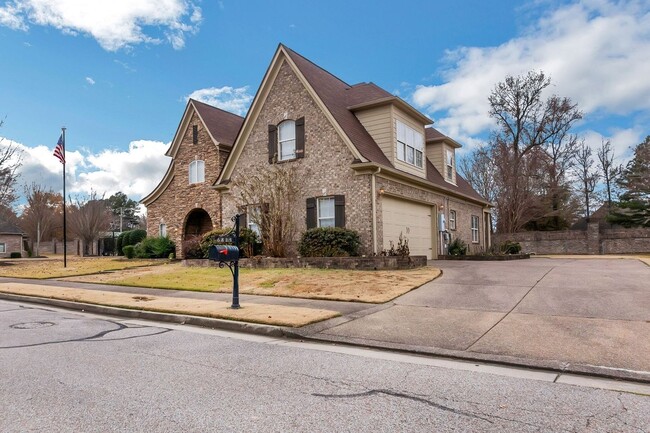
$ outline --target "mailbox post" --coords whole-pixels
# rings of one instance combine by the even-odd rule
[[[209,247],[208,258],[211,260],[218,261],[220,268],[228,266],[233,276],[233,296],[231,308],[236,309],[240,308],[239,299],[239,263],[240,250],[239,248],[240,244],[239,240],[240,232],[240,215],[238,214],[231,219],[234,221],[234,230],[224,235],[218,237],[217,241],[223,243],[234,243],[234,245],[213,245]]]

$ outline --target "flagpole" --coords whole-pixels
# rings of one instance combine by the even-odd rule
[[[66,167],[65,158],[65,136],[66,128],[62,126],[63,157],[64,155],[63,164],[63,240],[64,262],[64,268],[68,267],[67,266],[67,237],[66,214],[66,176],[65,165]]]

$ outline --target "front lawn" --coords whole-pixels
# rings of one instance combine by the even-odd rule
[[[240,269],[240,293],[246,294],[308,298],[317,299],[382,303],[390,300],[436,278],[441,273],[437,268],[425,267],[420,269],[392,271],[370,271],[315,269]],[[70,280],[117,285],[228,293],[232,291],[232,276],[228,269],[193,267],[186,267],[177,262],[154,267],[125,270],[108,274],[89,275],[66,279]]]
[[[75,256],[67,258],[67,267],[64,268],[63,256],[56,256],[56,258],[50,259],[4,259],[0,260],[0,277],[30,278],[39,279],[55,278],[90,274],[94,274],[137,267],[157,265],[165,262],[158,260],[144,260],[134,259],[130,260],[120,257],[91,257],[83,258]]]

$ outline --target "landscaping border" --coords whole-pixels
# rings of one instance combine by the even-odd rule
[[[376,256],[374,257],[307,257],[285,258],[259,257],[242,259],[238,262],[241,268],[310,268],[333,269],[380,270],[397,270],[410,269],[427,266],[427,256],[410,256],[406,257],[396,256]],[[182,261],[184,266],[214,267],[218,266],[218,262],[205,259],[186,259]]]
[[[455,260],[478,261],[504,261],[526,259],[530,258],[530,254],[506,254],[502,255],[444,255],[438,256],[438,260]]]

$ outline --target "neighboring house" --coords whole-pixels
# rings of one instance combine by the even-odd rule
[[[25,236],[23,231],[15,225],[3,220],[0,220],[0,257],[9,257],[12,252],[20,252],[22,257],[24,255],[24,248],[23,248]]]
[[[183,241],[191,240],[213,229],[221,226],[221,194],[212,188],[228,155],[244,119],[236,115],[190,99],[173,140],[166,154],[172,158],[170,165],[162,180],[153,192],[140,201],[147,207],[147,232],[149,236],[168,236],[177,244],[177,252],[181,257]]]
[[[588,222],[586,217],[583,217],[576,221],[570,228],[570,230],[587,230],[589,223],[598,223],[602,229],[618,228],[623,228],[622,226],[614,225],[608,222],[607,222],[606,218],[610,212],[610,208],[608,207],[607,202],[599,207],[596,211],[591,214]],[[613,204],[611,210],[616,210]]]
[[[455,151],[461,145],[428,126],[433,122],[401,99],[370,83],[348,84],[281,44],[277,50],[238,134],[227,148],[214,141],[211,168],[205,171],[214,182],[214,190],[210,193],[208,181],[199,188],[181,190],[178,181],[173,188],[171,179],[188,170],[189,157],[178,158],[180,154],[192,155],[188,116],[194,119],[197,102],[191,101],[168,154],[174,158],[166,177],[154,192],[142,201],[148,208],[149,235],[158,233],[155,226],[163,217],[160,207],[179,208],[176,218],[194,208],[204,208],[206,195],[219,204],[216,193],[220,194],[220,204],[209,214],[214,225],[230,226],[230,217],[240,210],[238,184],[248,172],[268,169],[272,164],[294,164],[302,181],[302,193],[294,208],[303,224],[300,231],[319,226],[340,226],[358,231],[362,244],[362,254],[379,254],[401,235],[409,239],[410,253],[435,258],[442,250],[442,214],[452,238],[461,238],[475,251],[489,247],[490,205],[457,173]],[[216,119],[214,131],[227,130],[227,124]]]

